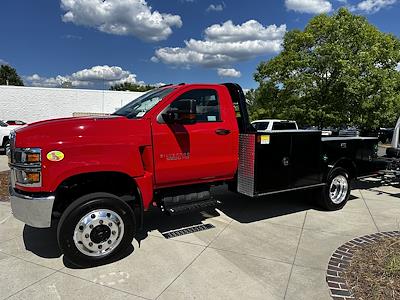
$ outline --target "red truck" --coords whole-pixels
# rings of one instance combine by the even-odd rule
[[[289,130],[258,133],[250,124],[244,94],[238,84],[182,84],[165,86],[146,93],[109,116],[55,119],[34,123],[19,129],[11,134],[9,154],[11,203],[14,216],[30,226],[42,228],[51,226],[53,219],[58,222],[58,243],[65,256],[74,263],[81,266],[107,262],[122,251],[131,243],[137,229],[142,227],[144,213],[152,205],[158,205],[162,211],[172,215],[215,206],[218,201],[211,196],[209,187],[220,184],[228,184],[231,191],[254,197],[303,189],[319,189],[318,203],[327,210],[341,209],[348,200],[350,192],[350,180],[376,171],[377,138],[321,138],[321,131]]]

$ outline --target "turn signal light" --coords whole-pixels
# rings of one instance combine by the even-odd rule
[[[33,163],[40,162],[40,154],[38,153],[27,153],[26,156],[26,162],[29,163]]]
[[[40,182],[40,172],[27,172],[26,175],[26,181],[30,183],[36,183]]]

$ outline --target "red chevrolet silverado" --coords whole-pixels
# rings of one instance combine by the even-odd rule
[[[11,203],[14,216],[30,226],[42,228],[51,226],[53,219],[58,227],[58,243],[65,256],[74,263],[81,266],[107,262],[120,253],[131,243],[136,231],[143,224],[144,214],[154,203],[164,212],[172,215],[215,206],[218,202],[210,193],[210,186],[227,183],[231,191],[251,197],[263,196],[281,192],[308,189],[319,190],[317,201],[324,209],[333,210],[342,208],[348,200],[350,192],[350,180],[376,171],[377,138],[323,138],[320,131],[290,130],[263,132],[257,132],[250,124],[243,92],[238,84],[188,84],[170,85],[155,89],[139,97],[109,116],[58,119],[37,122],[16,130],[10,135],[9,163],[11,170],[10,187]]]

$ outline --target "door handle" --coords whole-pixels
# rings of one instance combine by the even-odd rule
[[[227,129],[217,129],[215,132],[216,134],[221,135],[226,135],[230,134],[231,131]]]

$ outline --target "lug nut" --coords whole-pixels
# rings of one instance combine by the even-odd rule
[[[116,231],[112,231],[112,235],[115,235],[116,233]]]
[[[99,244],[98,249],[102,249],[102,245],[100,245]]]
[[[113,242],[110,240],[108,240],[108,244],[111,244]]]
[[[85,238],[89,238],[89,234],[85,234]]]
[[[111,214],[109,213],[107,213],[107,217],[110,218],[111,216]]]
[[[93,229],[93,225],[92,224],[88,226],[90,227],[88,228]]]
[[[103,224],[103,220],[99,220],[99,224]]]
[[[93,215],[92,213],[91,218],[94,219],[95,217],[94,213]]]
[[[82,231],[83,231],[84,227],[81,225],[80,227],[79,225],[79,230]]]
[[[108,224],[110,228],[111,227],[112,227],[113,224],[111,222]]]
[[[92,247],[93,245],[93,243],[91,242],[89,242],[89,246]]]

